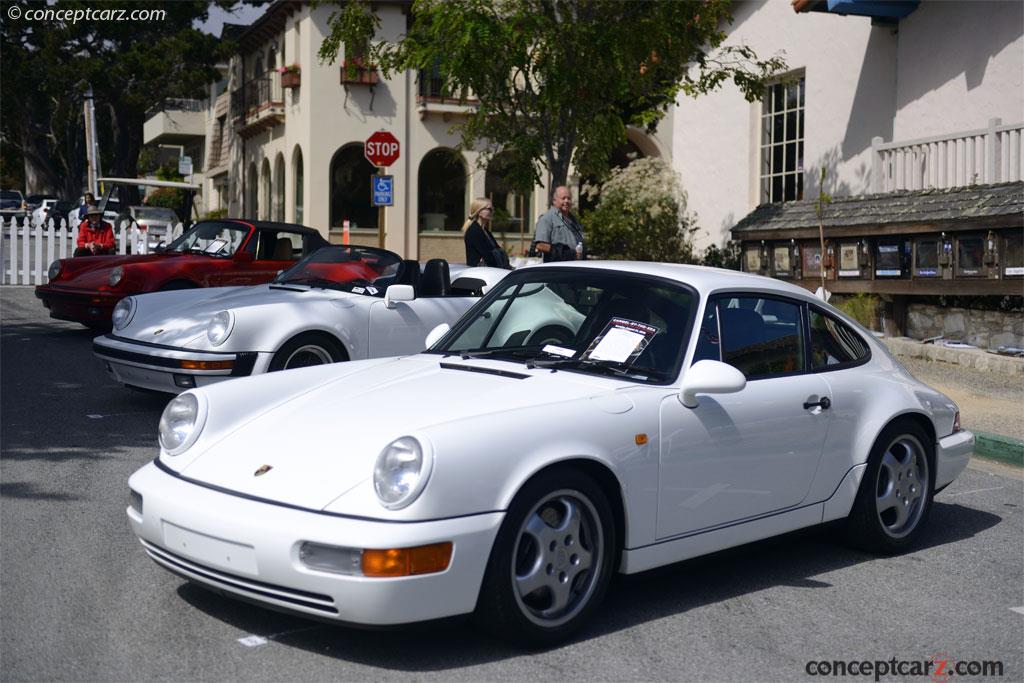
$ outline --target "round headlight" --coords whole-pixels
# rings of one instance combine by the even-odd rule
[[[208,325],[207,332],[208,339],[212,345],[217,346],[223,343],[231,333],[233,325],[233,315],[228,311],[221,311],[215,314]]]
[[[128,326],[132,319],[135,311],[135,301],[133,297],[127,297],[122,299],[116,304],[112,314],[112,324],[115,330],[121,330]]]
[[[55,280],[59,276],[62,266],[62,260],[56,260],[51,263],[48,269],[48,280],[51,281]]]
[[[198,437],[205,421],[205,405],[201,405],[200,401],[194,393],[183,393],[170,401],[164,410],[159,423],[159,442],[162,448],[170,455],[178,455],[192,445]]]
[[[383,506],[392,510],[404,508],[414,502],[426,485],[432,466],[432,456],[429,451],[425,454],[420,441],[410,436],[404,436],[393,441],[384,448],[377,458],[374,469],[374,486],[378,499]]]
[[[114,287],[118,285],[122,280],[124,275],[124,268],[121,266],[117,266],[111,270],[108,279],[108,283],[110,287]]]

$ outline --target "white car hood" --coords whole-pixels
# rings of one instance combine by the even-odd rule
[[[606,379],[589,377],[575,373],[526,370],[524,366],[493,361],[449,359],[423,354],[387,362],[369,361],[364,368],[329,381],[311,390],[295,392],[294,396],[262,414],[252,410],[236,423],[222,426],[227,435],[213,441],[180,470],[184,477],[247,495],[318,510],[372,475],[373,464],[380,451],[397,436],[415,435],[431,425],[524,408],[605,394],[616,388]],[[247,385],[245,395],[252,406],[273,405],[274,389],[257,383],[275,379],[275,374],[226,384],[212,388]],[[309,374],[305,387],[313,386],[330,370],[365,363],[353,363],[277,373],[283,375]],[[529,375],[526,380],[440,367],[442,363],[464,367],[489,367]],[[223,396],[211,395],[210,412],[213,417]],[[486,426],[467,425],[467,437]],[[485,457],[490,444],[480,440],[481,457]],[[266,464],[272,468],[258,477],[255,473]],[[444,460],[444,452],[436,453],[439,462]],[[188,452],[178,458],[189,460]]]
[[[214,314],[224,310],[232,310],[236,316],[246,315],[245,310],[326,300],[342,301],[355,299],[356,295],[334,290],[310,289],[300,286],[283,289],[279,286],[258,285],[194,290],[143,295],[138,297],[138,307],[129,327],[114,333],[119,337],[164,345],[201,350],[230,350],[230,337],[225,346],[217,348],[210,346],[206,336],[207,327]]]

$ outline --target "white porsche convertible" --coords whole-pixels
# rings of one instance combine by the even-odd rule
[[[312,253],[268,284],[254,286],[194,289],[153,293],[123,298],[113,310],[113,332],[95,339],[92,350],[115,380],[128,386],[173,393],[235,377],[343,361],[408,354],[423,350],[426,333],[440,323],[456,321],[491,286],[509,273],[504,269],[463,267],[453,281],[447,262],[436,258],[421,267],[417,261],[405,261],[390,251],[367,247],[331,246]]]
[[[841,519],[850,542],[887,554],[911,548],[927,520],[932,500],[968,463],[975,437],[960,427],[958,408],[949,398],[917,381],[864,328],[800,288],[759,276],[681,265],[584,262],[527,267],[509,274],[450,329],[435,330],[429,351],[404,358],[369,360],[249,378],[185,392],[168,403],[159,425],[160,455],[130,477],[129,522],[150,558],[181,577],[242,599],[322,619],[368,625],[396,624],[471,613],[486,627],[521,642],[547,644],[564,639],[585,623],[601,601],[613,572],[633,573],[824,522]]]

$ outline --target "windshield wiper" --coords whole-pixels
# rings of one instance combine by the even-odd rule
[[[337,289],[339,285],[335,282],[327,279],[315,277],[305,277],[301,278],[293,278],[274,282],[274,284],[280,285],[295,284],[305,285],[316,288],[327,289]]]
[[[622,362],[616,361],[577,358],[561,358],[559,359],[535,359],[526,364],[528,368],[558,369],[563,368],[593,369],[619,376],[653,376],[657,378],[664,378],[665,372],[653,368],[624,366]]]

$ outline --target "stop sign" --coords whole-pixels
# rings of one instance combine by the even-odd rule
[[[400,146],[398,140],[388,131],[379,131],[372,134],[365,142],[364,151],[365,158],[374,166],[385,167],[392,165],[400,156]]]

